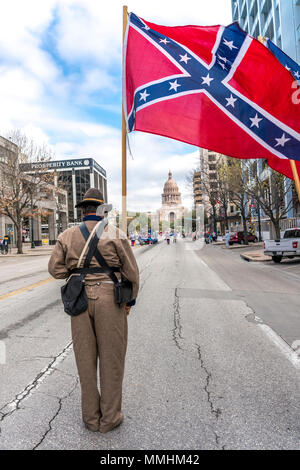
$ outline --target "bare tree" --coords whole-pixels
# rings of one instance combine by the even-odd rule
[[[229,231],[228,210],[230,199],[230,193],[226,176],[224,179],[224,172],[226,172],[228,165],[228,160],[223,159],[218,162],[217,167],[218,194],[219,200],[224,213],[223,217],[225,222],[225,229]]]
[[[43,186],[50,181],[50,175],[32,167],[32,162],[41,162],[49,160],[53,155],[47,146],[40,146],[30,139],[19,130],[15,130],[9,133],[9,141],[14,144],[14,151],[8,148],[1,157],[0,164],[1,183],[0,192],[0,213],[9,217],[15,225],[16,229],[18,254],[22,254],[22,222],[24,217],[32,216],[33,217],[43,213],[38,207],[38,201],[43,200]]]
[[[203,196],[205,196],[207,203],[205,206],[205,215],[208,221],[212,224],[214,232],[217,233],[217,222],[219,217],[218,210],[220,200],[219,195],[219,189],[218,180],[212,181],[210,179],[209,173],[206,168],[202,168],[200,163],[195,169],[190,171],[186,177],[187,185],[193,195],[193,190],[194,176],[195,172],[200,172],[201,176],[201,184]]]
[[[248,245],[247,209],[248,211],[248,195],[247,191],[248,185],[248,175],[245,171],[242,164],[241,160],[233,158],[227,157],[227,164],[222,166],[219,172],[220,176],[219,176],[225,186],[228,190],[229,200],[234,203],[237,208],[240,212],[242,219],[243,225],[244,239],[244,243]]]
[[[247,186],[246,191],[249,197],[256,200],[260,207],[269,218],[273,226],[276,238],[280,238],[280,221],[286,217],[293,204],[293,198],[289,198],[287,203],[287,195],[294,187],[294,182],[283,175],[269,168],[267,170],[263,175],[259,175],[257,171],[257,162],[248,161],[246,167],[250,175],[250,182]]]

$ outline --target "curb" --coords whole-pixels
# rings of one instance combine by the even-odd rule
[[[240,254],[240,257],[245,260],[249,262],[267,262],[272,261],[272,258],[268,256],[260,255],[259,255],[256,257],[251,256],[246,254]]]
[[[51,255],[52,253],[52,251],[46,251],[48,252],[31,253],[15,254],[17,253],[13,254],[1,255],[0,257],[0,261],[1,259],[12,258],[28,257],[33,256],[42,256]]]
[[[225,250],[225,248],[230,250],[245,249],[249,249],[255,247],[261,247],[263,246],[263,242],[260,242],[256,243],[249,243],[248,245],[242,244],[233,244],[233,245],[228,247],[224,247]]]

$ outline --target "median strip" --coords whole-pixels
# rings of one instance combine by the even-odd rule
[[[54,281],[55,279],[51,277],[46,279],[22,288],[10,292],[6,294],[0,295],[0,301],[19,294],[26,292],[35,288],[41,286],[50,282]]]

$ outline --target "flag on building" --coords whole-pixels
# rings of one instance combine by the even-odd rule
[[[250,159],[257,158],[266,158],[270,166],[293,179],[289,159],[300,161],[300,105],[294,102],[293,78],[287,69],[283,67],[269,50],[242,30],[237,23],[226,26],[188,26],[170,27],[158,25],[146,21],[130,13],[125,37],[123,74],[124,78],[124,108],[128,131],[138,130],[168,137],[234,157]]]
[[[300,66],[290,57],[285,53],[268,38],[266,38],[265,45],[277,59],[286,69],[289,73],[290,72],[294,80],[292,87],[294,91],[292,99],[300,106],[300,90],[299,86],[300,82]],[[282,161],[278,162],[275,160],[273,168],[280,172],[285,174],[293,179],[293,175],[289,174],[291,170],[290,166]],[[300,174],[300,163],[296,161],[296,166],[299,176]]]
[[[291,73],[295,80],[299,81],[300,79],[300,65],[299,65],[290,57],[286,54],[269,39],[267,38],[265,43],[268,48],[272,53],[281,63],[287,70]]]

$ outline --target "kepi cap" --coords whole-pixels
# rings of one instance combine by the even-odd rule
[[[104,202],[103,195],[101,191],[95,188],[89,188],[84,195],[82,201],[76,204],[75,207],[78,208],[83,207],[87,205],[93,205],[97,206],[103,204]]]

